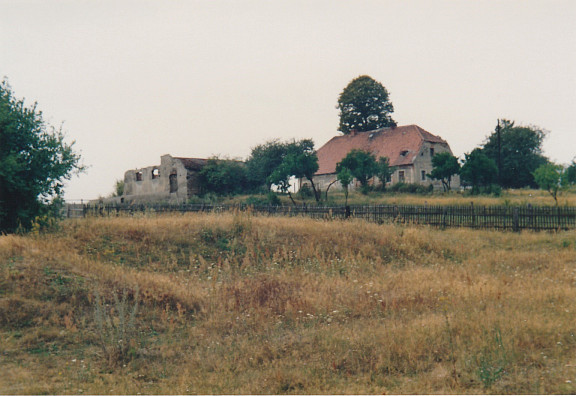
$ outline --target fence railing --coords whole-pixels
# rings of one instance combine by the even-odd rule
[[[475,205],[449,206],[409,205],[365,205],[343,206],[284,206],[262,205],[258,206],[242,204],[237,205],[219,204],[140,204],[136,205],[68,204],[65,210],[65,215],[70,218],[92,216],[113,216],[121,213],[156,212],[205,212],[248,211],[273,216],[303,216],[320,219],[334,219],[357,218],[379,223],[392,222],[407,224],[428,225],[444,228],[449,227],[463,227],[483,229],[519,230],[559,230],[576,229],[576,207],[499,206],[479,206]]]

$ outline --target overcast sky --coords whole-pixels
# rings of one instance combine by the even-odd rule
[[[0,77],[6,76],[16,96],[38,105],[47,121],[58,127],[63,121],[68,141],[74,140],[89,170],[67,183],[66,199],[90,199],[111,194],[116,179],[123,179],[125,170],[159,164],[161,154],[204,158],[214,155],[245,159],[253,146],[271,139],[313,138],[318,148],[338,133],[337,95],[356,76],[367,74],[387,87],[395,109],[393,117],[400,125],[415,124],[447,140],[457,157],[480,145],[493,130],[499,117],[539,126],[551,131],[543,146],[546,155],[556,162],[569,163],[576,154],[576,0],[448,1],[363,1],[314,0],[294,1],[232,0],[164,1],[0,0]]]

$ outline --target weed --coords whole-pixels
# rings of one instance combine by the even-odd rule
[[[137,338],[138,333],[136,323],[136,318],[138,311],[138,301],[139,293],[137,288],[131,305],[128,301],[128,293],[124,289],[121,300],[116,292],[113,293],[114,305],[110,306],[104,302],[99,293],[96,293],[94,307],[94,319],[97,327],[99,340],[99,345],[108,364],[113,367],[126,363],[132,359],[136,354]]]
[[[485,388],[489,388],[504,375],[506,374],[506,367],[509,363],[503,341],[501,332],[499,328],[495,328],[492,332],[492,336],[486,344],[480,354],[476,356],[475,361],[477,368],[477,375]]]

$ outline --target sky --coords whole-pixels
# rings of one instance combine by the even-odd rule
[[[160,164],[161,155],[204,158],[215,156],[245,159],[253,147],[275,138],[282,140],[312,138],[318,148],[338,133],[337,97],[351,80],[367,74],[386,87],[395,110],[392,116],[399,125],[415,124],[447,141],[458,158],[483,143],[501,118],[513,120],[520,125],[535,125],[550,131],[543,145],[545,155],[555,162],[568,164],[576,155],[576,1],[570,0],[459,0],[344,1],[340,0],[162,0],[0,0],[0,77],[7,78],[15,96],[37,104],[47,122],[57,127],[62,125],[68,142],[73,142],[88,170],[67,182],[65,198],[70,201],[110,195],[126,170]]]

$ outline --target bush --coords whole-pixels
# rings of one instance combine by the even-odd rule
[[[427,194],[432,193],[434,188],[432,184],[426,186],[418,184],[414,184],[404,183],[400,182],[392,185],[388,189],[388,191],[393,192],[403,193],[420,194]]]
[[[487,186],[476,186],[466,190],[465,195],[492,195],[495,197],[500,197],[502,194],[502,187],[496,184],[491,184]]]
[[[282,204],[280,200],[280,199],[276,193],[270,191],[267,196],[269,204],[272,205],[280,206]]]
[[[189,198],[188,203],[191,204],[213,204],[221,202],[222,200],[221,196],[220,196],[215,193],[206,193],[200,196],[193,196]]]
[[[313,192],[309,184],[303,184],[300,189],[298,193],[301,199],[305,199],[314,197]]]
[[[249,190],[249,186],[246,167],[242,162],[234,160],[222,159],[216,157],[209,159],[207,163],[200,171],[200,179],[203,189],[207,192],[221,195],[234,194],[239,194]]]
[[[264,206],[269,205],[269,201],[268,196],[250,196],[244,200],[244,204],[251,206]]]

